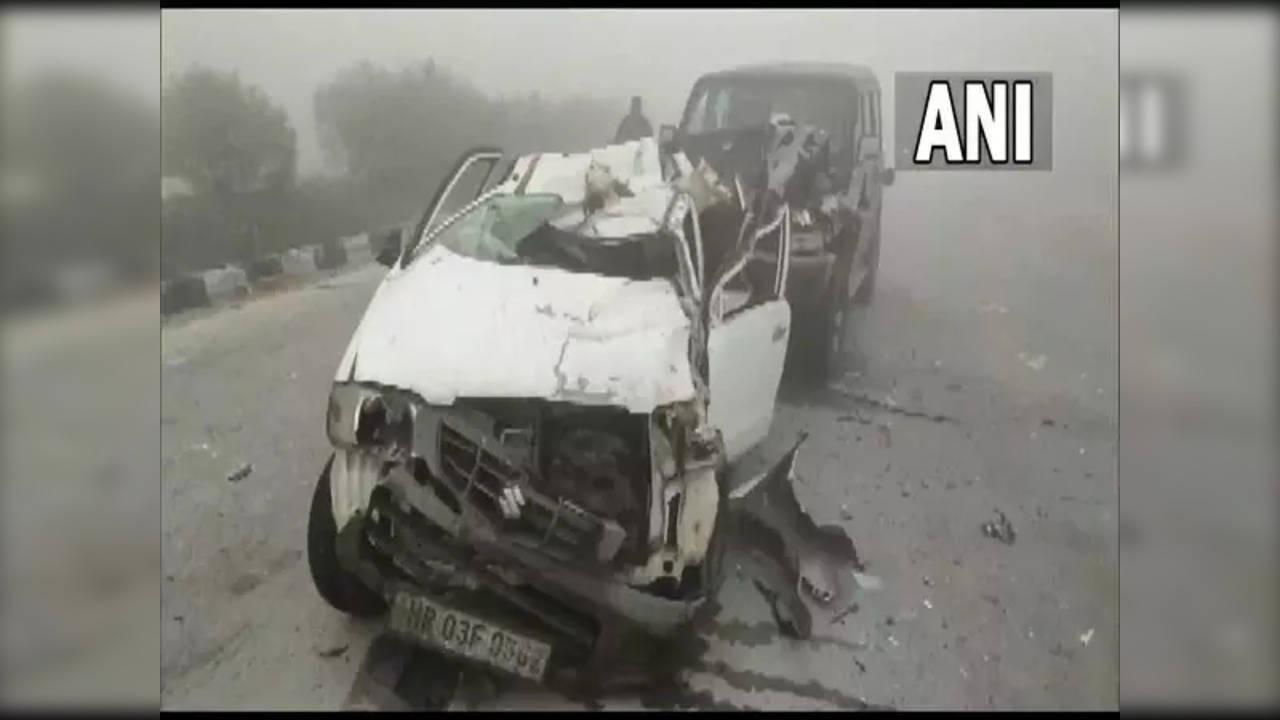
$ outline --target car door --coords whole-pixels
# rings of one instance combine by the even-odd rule
[[[780,222],[774,223],[772,230],[755,233],[752,241],[731,256],[708,295],[709,420],[721,433],[729,461],[733,462],[764,439],[770,427],[784,363],[791,323],[791,309],[784,296],[790,256],[789,212],[784,208]],[[775,271],[772,288],[753,287],[745,269],[757,243],[772,232],[780,234],[780,252],[773,257]]]
[[[441,183],[423,215],[412,231],[401,257],[400,267],[407,264],[419,250],[423,241],[468,204],[480,197],[485,191],[491,188],[496,177],[494,171],[503,156],[502,151],[494,148],[479,147],[464,152],[451,171]]]

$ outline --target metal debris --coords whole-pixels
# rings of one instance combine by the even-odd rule
[[[321,650],[317,650],[317,654],[321,657],[328,658],[333,658],[344,654],[348,648],[347,643],[339,646],[335,646]]]
[[[998,509],[995,509],[996,518],[983,523],[981,527],[983,534],[988,537],[994,538],[1007,545],[1012,545],[1016,539],[1016,532],[1005,514]]]
[[[851,540],[839,525],[817,525],[795,496],[793,484],[796,458],[800,446],[807,436],[802,434],[790,451],[769,470],[730,494],[730,518],[733,536],[731,551],[739,555],[744,568],[768,603],[781,631],[801,639],[811,637],[814,610],[826,617],[827,622],[848,604],[854,587],[848,580],[857,580],[857,573],[864,569]]]
[[[853,576],[855,581],[860,588],[866,590],[879,590],[883,587],[881,580],[878,576],[866,574],[854,571]]]
[[[237,482],[244,479],[249,476],[253,469],[252,463],[245,463],[239,467],[227,476],[227,481],[232,482]]]

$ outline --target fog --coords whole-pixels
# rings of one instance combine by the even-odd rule
[[[1114,14],[1111,31],[1100,32],[1099,11],[853,11],[670,11],[666,10],[526,11],[415,10],[397,11],[167,11],[163,13],[162,63],[166,77],[196,64],[238,72],[286,108],[298,132],[300,175],[323,170],[312,118],[312,92],[341,68],[364,59],[391,68],[430,57],[492,94],[562,97],[580,93],[619,99],[618,118],[626,112],[625,97],[642,95],[651,122],[676,122],[693,81],[702,73],[739,64],[780,60],[838,61],[869,65],[885,80],[883,107],[892,108],[892,71],[950,68],[994,71],[1052,69],[1067,98],[1076,83],[1115,83],[1116,66]],[[1072,128],[1074,117],[1092,108],[1060,107],[1060,127]]]

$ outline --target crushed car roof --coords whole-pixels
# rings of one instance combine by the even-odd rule
[[[509,176],[495,189],[522,194],[552,193],[561,197],[566,207],[566,218],[575,215],[582,219],[581,210],[589,192],[596,191],[612,196],[606,206],[573,229],[580,234],[596,237],[621,237],[658,230],[675,190],[663,176],[658,145],[652,137],[610,145],[578,153],[532,153],[517,158]],[[623,188],[623,196],[617,197],[615,181]],[[563,227],[565,222],[556,222],[557,226]]]

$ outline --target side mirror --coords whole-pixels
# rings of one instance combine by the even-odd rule
[[[398,229],[385,236],[376,256],[376,262],[389,268],[395,265],[401,254],[401,230]]]
[[[675,142],[677,129],[672,125],[663,125],[660,127],[658,141],[660,146],[665,147],[670,145]]]
[[[880,179],[882,186],[889,186],[893,185],[896,175],[896,170],[892,167],[882,169]]]

